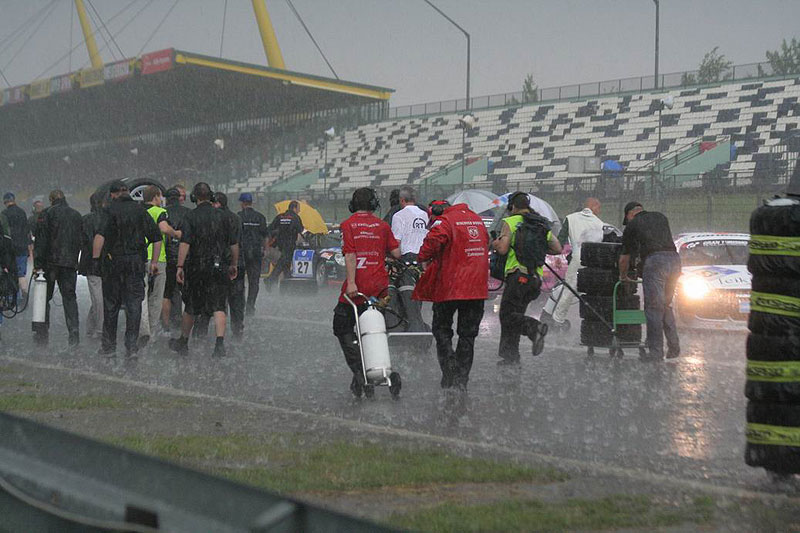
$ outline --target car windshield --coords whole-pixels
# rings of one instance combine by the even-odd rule
[[[680,254],[682,266],[725,265],[742,265],[747,263],[748,255],[747,241],[741,240],[713,240],[709,241],[698,241],[690,242],[680,248]]]

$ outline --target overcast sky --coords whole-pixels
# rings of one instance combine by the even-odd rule
[[[540,87],[653,74],[655,6],[651,0],[432,0],[472,35],[472,96],[519,91],[526,73],[532,73]],[[465,37],[421,0],[291,0],[342,79],[395,88],[392,106],[464,97],[465,89]],[[715,46],[737,65],[764,60],[764,51],[777,48],[782,38],[799,37],[800,0],[661,0],[660,72],[665,73],[695,68],[704,53]],[[113,34],[140,13],[115,39],[126,57],[170,47],[218,57],[225,0],[180,0],[158,31],[148,40],[176,0],[91,0]],[[69,71],[69,57],[47,70],[70,49],[70,20],[73,46],[82,40],[73,0],[0,0],[0,39],[4,39],[41,8],[45,12],[17,40],[0,44],[0,68],[13,86]],[[332,76],[285,0],[266,0],[288,69]],[[228,0],[223,57],[252,63],[267,64],[249,0]],[[71,55],[72,70],[88,65],[86,49],[80,44]],[[100,51],[105,63],[114,60],[108,47]],[[106,46],[98,32],[98,47]],[[113,16],[128,5],[127,9],[111,22]]]

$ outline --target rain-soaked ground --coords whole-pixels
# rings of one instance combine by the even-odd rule
[[[496,354],[499,332],[497,301],[488,300],[467,394],[444,392],[439,387],[440,375],[433,348],[427,353],[393,356],[393,365],[402,375],[403,387],[400,401],[392,401],[387,388],[379,388],[373,400],[354,400],[349,390],[350,377],[330,325],[338,290],[331,286],[315,294],[287,296],[261,290],[255,317],[247,317],[245,336],[241,342],[227,341],[228,356],[220,360],[209,357],[214,343],[191,342],[189,357],[179,357],[168,350],[166,338],[159,338],[140,353],[139,361],[127,362],[122,351],[112,360],[97,355],[98,341],[84,338],[78,352],[65,352],[66,338],[62,308],[54,307],[49,351],[33,348],[30,330],[30,310],[0,327],[3,340],[2,355],[115,376],[132,381],[289,408],[322,415],[586,462],[605,466],[637,469],[671,477],[758,490],[774,490],[763,471],[747,467],[743,460],[745,415],[744,380],[744,332],[681,331],[682,357],[667,363],[642,363],[633,349],[621,360],[611,360],[604,349],[591,359],[579,344],[577,327],[562,337],[549,335],[543,355],[535,358],[529,355],[530,342],[522,339],[523,362],[517,367],[498,367]],[[83,277],[79,279],[79,303],[82,321],[88,309],[88,295]],[[543,298],[529,310],[537,315]],[[577,322],[577,305],[572,310],[573,323]]]

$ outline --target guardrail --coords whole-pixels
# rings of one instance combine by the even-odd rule
[[[760,62],[733,66],[721,72],[716,79],[703,79],[697,70],[660,74],[656,85],[654,75],[614,79],[536,89],[533,94],[527,94],[520,91],[483,96],[471,97],[469,107],[466,99],[456,99],[394,107],[388,110],[388,119],[392,119],[431,114],[453,113],[471,110],[521,104],[568,100],[596,96],[611,96],[622,93],[649,91],[682,87],[691,87],[729,81],[737,81],[757,78],[792,77],[798,74],[775,74],[770,62]]]
[[[224,532],[374,532],[393,531],[385,527],[188,469],[0,412],[0,529],[12,531],[127,531],[144,532],[167,531],[178,533],[207,531]]]

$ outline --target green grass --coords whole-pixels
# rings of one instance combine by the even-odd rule
[[[448,503],[413,513],[391,516],[387,522],[393,526],[422,531],[451,532],[477,531],[512,532],[536,531],[541,532],[556,532],[568,530],[596,530],[626,528],[648,528],[707,523],[713,518],[713,501],[707,497],[699,497],[684,505],[669,505],[658,502],[647,496],[614,496],[596,500],[571,500],[555,503],[544,503],[535,500],[521,501],[503,501],[490,504],[468,506]]]
[[[69,410],[100,409],[118,408],[122,407],[122,403],[114,398],[102,396],[90,396],[66,397],[51,395],[19,394],[12,394],[8,395],[0,395],[0,411],[18,411],[39,412]]]
[[[502,483],[527,482],[544,483],[565,480],[567,475],[553,469],[538,469],[519,465],[472,458],[464,458],[429,449],[412,449],[336,441],[320,445],[310,446],[301,444],[297,437],[277,436],[261,440],[243,436],[201,436],[153,437],[136,436],[116,439],[115,443],[146,453],[174,460],[219,460],[252,462],[258,465],[242,468],[212,467],[213,473],[244,483],[280,492],[337,491],[463,483]]]

